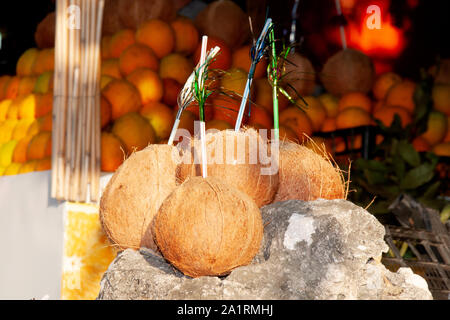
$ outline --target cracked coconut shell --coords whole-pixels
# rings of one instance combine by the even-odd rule
[[[269,169],[271,164],[262,164],[259,152],[259,146],[263,145],[267,147],[267,152],[261,152],[269,157],[270,150],[267,144],[261,137],[256,130],[249,128],[244,131],[236,132],[233,130],[225,130],[214,133],[208,132],[206,136],[207,160],[207,175],[215,177],[245,193],[253,199],[259,208],[272,202],[278,187],[278,159],[273,159],[273,161],[277,161],[273,171],[270,175],[262,173]],[[184,181],[189,176],[202,176],[200,140],[194,139],[191,143],[191,147],[188,151],[191,161],[183,161],[180,167],[179,175],[180,181]],[[239,154],[238,161],[233,163],[233,155]],[[229,151],[231,161],[227,161],[227,149],[232,151]]]
[[[164,200],[153,222],[153,231],[157,245],[165,258],[178,269],[186,275],[191,277],[210,276],[219,276],[228,274],[237,267],[249,264],[253,259],[259,250],[263,235],[263,226],[261,214],[255,202],[245,194],[214,177],[191,177],[175,189],[173,193]]]
[[[279,154],[280,159],[279,180],[279,186],[275,197],[274,202],[293,200],[313,201],[320,198],[329,200],[345,198],[345,184],[342,174],[339,169],[334,166],[329,159],[324,158],[323,156],[304,146],[290,142],[281,142]]]
[[[145,232],[163,201],[177,186],[176,173],[178,167],[179,153],[176,147],[165,145],[151,145],[141,151],[133,153],[119,168],[114,174],[103,193],[100,203],[100,219],[103,229],[112,243],[123,249],[129,248],[136,249],[145,247],[156,250],[152,235]]]
[[[336,96],[341,96],[350,92],[357,92],[368,93],[372,88],[375,77],[375,71],[374,66],[370,58],[361,52],[353,49],[346,49],[338,52],[327,60],[323,68],[320,78],[326,90]]]

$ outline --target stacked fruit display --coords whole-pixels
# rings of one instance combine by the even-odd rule
[[[53,83],[54,51],[50,49],[40,50],[33,48],[26,51],[20,58],[17,64],[17,76],[0,76],[0,175],[11,175],[33,171],[49,170],[51,166],[51,153],[52,105],[53,95],[52,91]]]

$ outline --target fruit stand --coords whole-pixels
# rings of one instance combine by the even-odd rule
[[[57,0],[48,2],[49,8],[34,28],[34,45],[16,55],[10,54],[7,68],[0,73],[0,241],[17,245],[2,255],[0,277],[0,298],[95,299],[99,292],[101,278],[120,250],[143,246],[161,251],[172,264],[190,276],[202,275],[205,270],[186,267],[185,261],[169,251],[178,245],[166,241],[164,246],[156,244],[157,240],[183,231],[170,209],[188,215],[179,199],[196,189],[199,198],[215,189],[226,190],[217,201],[240,201],[244,217],[256,222],[244,256],[236,264],[248,264],[254,256],[262,233],[257,209],[274,201],[329,199],[347,199],[368,210],[384,225],[398,225],[390,205],[404,193],[439,214],[444,230],[450,230],[450,53],[439,47],[411,70],[398,62],[415,50],[412,34],[417,31],[414,18],[422,10],[433,6],[422,1],[404,1],[402,24],[397,23],[393,1],[320,1],[298,6],[298,1],[287,1],[283,10],[271,0],[258,1],[120,0]],[[247,138],[258,130],[277,128],[270,139],[293,142],[296,146],[282,146],[281,160],[286,166],[279,176],[251,182],[261,163],[247,170],[227,172],[227,167],[186,164],[176,179],[167,181],[167,172],[174,170],[168,156],[172,152],[171,135],[175,123],[191,136],[197,133],[196,122],[200,120],[206,131],[215,129],[224,134],[211,135],[204,150],[210,153],[235,126],[242,106],[249,106],[241,116]],[[386,257],[398,262],[404,257],[414,259],[414,247],[401,237],[388,240],[399,249],[388,252]],[[209,93],[199,100],[193,98],[182,107],[183,93],[192,79]],[[147,234],[134,235],[135,230],[147,225],[159,209],[168,215],[155,220],[156,230],[150,241]],[[223,184],[248,177],[244,198]],[[131,200],[131,195],[154,191],[153,186],[141,186],[156,177],[158,181],[158,194]],[[299,175],[326,182],[326,188],[301,185]],[[142,172],[139,182],[129,182],[129,176],[145,167],[161,170],[158,174]],[[118,199],[125,199],[134,206],[137,218],[123,219],[126,206]],[[209,174],[222,180],[205,183],[199,178],[200,167],[207,167]],[[224,252],[217,274],[227,273],[226,261],[236,258]],[[265,36],[266,11],[260,7],[268,7],[274,27]],[[325,20],[321,25],[310,19],[321,11]],[[204,59],[215,47],[219,53],[212,60]],[[379,17],[367,9],[372,5],[382,10]],[[11,282],[11,273],[21,275],[20,283]],[[47,262],[33,265],[34,271],[26,267],[31,260]],[[9,38],[1,37],[3,51],[7,49]],[[172,194],[175,185],[186,179],[182,187]],[[224,219],[233,213],[222,210]],[[198,80],[206,69],[205,81]],[[119,182],[130,187],[125,192]]]

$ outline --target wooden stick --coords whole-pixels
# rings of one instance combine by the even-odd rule
[[[100,193],[99,190],[99,185],[101,165],[100,138],[101,133],[100,116],[100,67],[99,69],[100,57],[101,31],[104,6],[104,0],[100,0],[97,7],[97,17],[95,47],[95,63],[94,68],[95,80],[94,84],[96,101],[94,112],[94,121],[93,148],[93,161],[91,181],[91,200],[98,203]]]
[[[55,42],[55,65],[54,88],[52,119],[53,123],[58,125],[60,122],[60,116],[59,114],[61,101],[62,75],[62,61],[61,57],[62,43],[62,30],[61,30],[63,15],[62,0],[57,0],[56,5],[56,19]],[[53,134],[52,135],[52,158],[51,185],[51,198],[57,198],[57,184],[59,171],[58,170],[58,166],[56,165],[59,149],[58,149],[60,141],[59,127],[55,125]]]

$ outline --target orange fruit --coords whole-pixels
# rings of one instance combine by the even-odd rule
[[[325,93],[321,95],[318,98],[322,104],[325,108],[327,113],[327,117],[330,118],[334,118],[338,115],[339,105],[339,99],[331,94],[329,93]]]
[[[423,137],[419,136],[412,141],[413,148],[414,147],[417,152],[425,152],[430,151],[431,148],[429,143]]]
[[[10,99],[7,99],[0,101],[0,122],[5,120],[10,106],[12,102],[12,100]]]
[[[434,105],[434,109],[443,113],[447,115],[448,116],[450,116],[450,84],[438,84],[433,87],[432,96]]]
[[[336,118],[336,129],[344,129],[362,126],[370,125],[372,121],[369,113],[362,109],[357,107],[352,107],[344,109],[342,112],[340,112]]]
[[[299,140],[295,131],[288,127],[283,125],[280,125],[279,128],[279,137],[280,141],[289,141],[298,143],[299,141]]]
[[[18,120],[18,121],[13,131],[12,130],[12,134],[11,138],[18,141],[25,137],[27,134],[29,128],[33,122],[35,120],[31,119],[20,119],[22,120]]]
[[[210,64],[209,68],[212,69],[228,70],[231,66],[232,62],[232,54],[230,49],[224,41],[217,38],[212,37],[208,37],[207,52],[211,49],[217,46],[221,49],[220,50],[214,61]],[[201,51],[201,42],[194,53],[194,61],[196,65],[200,61]]]
[[[26,76],[21,78],[19,83],[18,90],[18,96],[22,95],[26,95],[32,92],[33,92],[35,86],[36,80],[37,82],[37,77],[33,76]]]
[[[22,165],[23,164],[17,163],[12,163],[6,167],[4,172],[3,175],[6,176],[10,176],[19,174],[19,171]]]
[[[129,112],[138,112],[141,106],[141,99],[139,91],[130,83],[128,81],[115,79],[108,84],[102,91],[103,96],[107,99],[111,106],[111,115],[113,121],[119,118]]]
[[[173,30],[169,24],[161,20],[157,19],[153,19],[143,23],[136,32],[136,41],[149,47],[153,50],[156,56],[160,59],[166,56],[172,52],[175,46],[175,34]]]
[[[138,90],[140,94],[141,98],[141,102],[143,105],[152,102],[161,100],[163,96],[163,83],[158,74],[150,69],[145,68],[141,68],[135,70],[127,76],[127,80],[135,86]]]
[[[386,105],[401,106],[408,110],[411,114],[414,113],[415,107],[414,99],[413,98],[416,87],[415,83],[409,80],[403,80],[403,81],[393,86],[388,92],[386,98]]]
[[[33,160],[37,160],[42,159],[48,156],[48,152],[49,144],[51,147],[51,132],[43,131],[34,136],[30,141],[28,145],[26,153],[26,157],[27,161]]]
[[[103,36],[101,42],[101,59],[103,60],[110,59],[111,57],[111,53],[110,49],[112,36]]]
[[[21,166],[18,172],[18,174],[23,174],[27,173],[34,172],[37,164],[37,160],[31,160],[33,161],[28,161]]]
[[[121,79],[122,75],[119,64],[119,59],[115,58],[116,59],[111,59],[103,60],[101,63],[101,75],[104,76],[108,76],[117,79]]]
[[[13,75],[6,85],[5,90],[4,98],[9,99],[14,99],[17,97],[18,93],[19,86],[20,82],[20,78],[16,76],[14,76]]]
[[[107,75],[101,75],[100,84],[100,89],[103,90],[109,83],[110,82],[115,78]]]
[[[126,154],[131,154],[132,152],[141,150],[146,147],[150,144],[155,143],[156,139],[156,135],[154,129],[149,123],[147,119],[136,112],[130,112],[118,118],[115,122],[112,129],[112,133],[118,138],[119,138],[125,148]]]
[[[245,88],[247,82],[248,74],[244,71],[240,69],[236,68],[232,68],[227,72],[225,74],[221,80],[221,85],[224,92],[235,93],[241,97],[243,96]]]
[[[447,117],[443,113],[436,111],[432,111],[429,116],[427,126],[426,132],[422,134],[422,137],[432,146],[442,142],[446,135],[447,131]]]
[[[29,94],[27,95],[22,97],[19,106],[18,114],[18,118],[23,119],[35,119],[36,117],[37,103],[38,97],[34,94]]]
[[[326,118],[323,123],[321,130],[323,132],[331,132],[336,131],[336,119],[334,118]]]
[[[299,142],[303,142],[305,137],[304,134],[309,135],[307,136],[312,136],[313,130],[313,125],[311,121],[304,111],[299,108],[295,106],[292,106],[282,111],[279,116],[279,120],[280,124],[290,128],[296,133]]]
[[[120,56],[119,63],[119,67],[121,72],[124,76],[128,75],[138,68],[148,68],[154,71],[158,71],[159,64],[158,59],[150,48],[144,45],[140,44],[133,44],[123,51]]]
[[[23,100],[23,97],[16,97],[18,98],[13,99],[9,107],[8,111],[6,115],[6,119],[15,120],[17,120],[19,117],[19,112],[20,106]]]
[[[100,114],[101,124],[101,128],[103,128],[108,125],[111,120],[111,112],[112,114],[111,108],[111,104],[102,96],[101,95],[100,104]]]
[[[313,127],[313,131],[317,132],[318,130],[319,132],[327,116],[327,113],[325,108],[322,104],[319,99],[313,96],[307,96],[303,98],[306,102],[308,106],[304,109],[305,112],[311,121]],[[300,100],[296,103],[300,105],[304,104],[304,102]]]
[[[445,143],[441,143],[434,146],[432,150],[436,155],[441,156],[450,157],[450,142],[443,142]]]
[[[162,79],[170,78],[174,79],[180,83],[184,84],[192,72],[193,70],[193,66],[192,61],[178,53],[174,53],[166,56],[161,60],[160,65],[159,74]]]
[[[352,92],[350,93],[344,94],[339,101],[338,107],[339,109],[337,110],[341,111],[347,108],[356,107],[360,108],[364,110],[369,113],[371,112],[372,108],[372,103],[368,96],[360,92]]]
[[[44,94],[52,91],[53,90],[54,80],[54,75],[53,71],[47,71],[38,76],[38,77],[35,83],[34,89],[33,92],[36,93],[40,93]]]
[[[11,79],[11,77],[6,75],[2,76],[0,76],[0,102],[5,98],[6,88],[9,83],[9,82]]]
[[[224,130],[229,130],[233,129],[233,127],[229,122],[222,120],[214,119],[205,123],[205,129],[208,130],[213,129],[221,131]]]
[[[234,127],[235,126],[240,106],[240,98],[236,96],[232,97],[224,96],[222,97],[217,97],[213,98],[212,102],[214,113],[214,119],[219,120],[227,121],[229,123]],[[247,123],[247,118],[248,112],[245,112],[243,117],[242,124]]]
[[[51,158],[49,157],[45,157],[47,158],[41,159],[36,161],[36,164],[35,171],[44,171],[51,170]]]
[[[33,136],[40,132],[40,129],[41,121],[40,121],[37,119],[36,118],[30,126],[27,132],[27,135],[29,135]]]
[[[42,117],[38,119],[39,123],[39,131],[46,131],[51,132],[52,130],[52,114],[50,113],[48,113]]]
[[[251,62],[252,62],[250,53],[251,53],[251,45],[246,45],[234,51],[232,55],[232,67],[241,69],[247,73],[250,71]],[[258,79],[263,77],[266,73],[267,67],[267,62],[263,57],[256,66],[254,74],[254,79]]]
[[[54,69],[54,59],[55,53],[54,48],[48,48],[40,51],[36,59],[32,69],[33,74],[38,75],[48,71],[53,71]]]
[[[250,111],[250,116],[248,122],[251,125],[259,124],[260,125],[265,129],[271,129],[273,126],[273,120],[271,116],[264,108],[254,105],[252,105]],[[245,111],[248,112],[248,109]]]
[[[189,55],[194,53],[198,45],[199,41],[199,34],[196,28],[191,20],[187,18],[183,17],[178,17],[170,24],[174,32],[175,36],[175,52]]]
[[[385,106],[383,107],[378,109],[374,114],[374,118],[380,120],[385,126],[390,127],[393,121],[396,114],[401,118],[402,127],[405,127],[412,122],[412,118],[410,114],[406,109],[402,107],[392,106]]]
[[[28,76],[33,74],[33,66],[39,53],[39,50],[35,48],[31,48],[27,50],[26,50],[20,57],[17,63],[16,68],[16,74],[19,76]]]
[[[383,100],[379,100],[381,101],[377,101],[374,105],[372,109],[372,114],[375,114],[377,111],[385,106],[385,104]]]
[[[53,105],[53,93],[48,93],[44,94],[35,94],[36,100],[35,118],[38,118],[52,111]]]
[[[136,42],[135,37],[135,33],[130,29],[124,29],[117,32],[111,37],[109,45],[109,56],[112,58],[119,58],[123,51],[130,46]]]
[[[180,121],[178,127],[180,129],[185,129],[189,131],[192,136],[194,133],[194,122],[196,121],[196,117],[195,114],[188,110],[184,110],[181,115],[180,117]],[[174,114],[174,118],[175,118],[177,111],[175,111]],[[210,121],[206,122],[207,123]]]
[[[17,145],[17,141],[13,140],[7,142],[0,146],[0,167],[5,167],[9,166],[12,162],[14,151]]]
[[[124,152],[124,148],[120,140],[112,134],[107,132],[102,132],[101,137],[101,170],[105,172],[115,172],[123,162],[125,157]]]
[[[183,87],[179,82],[174,79],[168,78],[164,79],[162,79],[163,87],[163,93],[162,102],[167,105],[172,107],[177,106],[177,102],[178,96]]]
[[[402,81],[401,77],[395,73],[391,72],[388,72],[381,74],[376,78],[372,91],[374,96],[376,100],[383,100],[385,99],[387,94],[391,88]]]
[[[160,140],[169,138],[175,119],[172,109],[165,105],[159,102],[149,102],[148,104],[144,105],[140,112],[149,122],[153,128],[156,134],[157,139]]]

